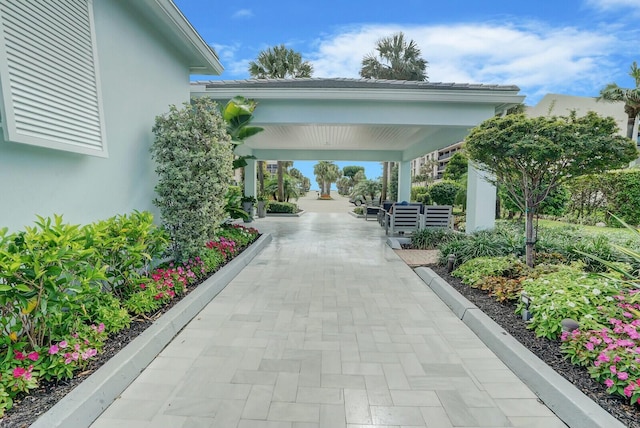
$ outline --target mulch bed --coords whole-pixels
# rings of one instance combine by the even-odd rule
[[[509,333],[548,365],[574,385],[595,402],[625,425],[631,428],[640,428],[640,411],[638,407],[631,406],[623,399],[609,395],[606,391],[606,387],[591,378],[586,368],[574,365],[565,360],[560,350],[560,342],[537,337],[533,331],[528,329],[526,323],[519,315],[515,314],[515,303],[502,304],[498,302],[484,291],[472,288],[464,284],[457,278],[450,276],[447,272],[445,267],[429,265],[431,269],[446,281],[465,297],[479,308]]]
[[[180,295],[153,314],[148,314],[145,318],[137,317],[132,320],[130,327],[110,336],[104,344],[103,351],[92,360],[84,372],[76,374],[72,379],[55,382],[41,382],[37,389],[33,390],[30,395],[15,399],[13,406],[0,421],[0,428],[27,428],[89,376],[98,369],[150,326],[158,319],[192,291],[201,283],[209,278],[204,278],[188,287],[185,293]],[[223,267],[226,263],[219,266],[217,270],[211,273],[210,277]],[[242,253],[247,247],[239,249],[238,254]]]

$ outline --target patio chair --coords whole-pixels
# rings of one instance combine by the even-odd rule
[[[365,221],[370,220],[377,220],[378,218],[378,214],[382,208],[379,206],[368,205],[364,207],[364,215]]]
[[[387,220],[386,219],[385,231],[387,235],[391,235],[402,232],[405,233],[409,232],[410,233],[417,231],[420,227],[421,223],[421,205],[408,205],[394,204],[391,210],[386,214]]]
[[[448,205],[426,205],[424,208],[424,215],[422,216],[420,228],[446,228],[453,229],[453,223],[452,206]]]

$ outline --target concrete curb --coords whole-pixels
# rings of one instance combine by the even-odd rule
[[[146,330],[73,390],[30,426],[33,428],[74,427],[89,426],[126,388],[164,348],[186,324],[198,314],[217,294],[221,292],[250,261],[265,248],[272,239],[271,234],[264,234],[241,254],[197,287]]]
[[[411,238],[397,237],[388,237],[387,240],[387,245],[391,247],[393,249],[402,249],[402,244],[410,244],[411,242]]]
[[[531,388],[536,395],[561,419],[571,427],[579,428],[624,427],[624,425],[555,371],[509,334],[478,308],[459,293],[431,269],[420,267],[414,270],[420,277],[458,317],[526,384]]]
[[[306,213],[307,212],[303,210],[296,213],[266,213],[266,217],[299,217]]]

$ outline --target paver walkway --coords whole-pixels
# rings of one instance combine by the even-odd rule
[[[273,234],[273,242],[254,259],[168,346],[92,426],[97,427],[237,427],[241,428],[384,427],[560,427],[564,425],[438,298],[385,243],[384,231],[375,223],[352,217],[345,212],[308,213],[298,218],[270,218],[257,220],[253,225]]]

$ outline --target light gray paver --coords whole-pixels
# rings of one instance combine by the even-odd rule
[[[217,426],[245,428],[274,428],[415,426],[445,428],[463,423],[472,426],[563,426],[562,422],[536,400],[535,395],[467,328],[403,261],[385,243],[384,231],[374,222],[365,222],[347,215],[347,204],[337,200],[338,213],[314,200],[315,209],[298,218],[270,218],[257,220],[254,226],[273,235],[273,240],[182,332],[193,355],[183,355],[178,342],[169,347],[166,355],[162,352],[137,381],[92,426],[103,427],[116,420],[124,426],[138,418],[139,426],[159,427],[175,418],[176,426]],[[146,386],[158,388],[136,412],[125,412],[137,403],[127,403],[125,397],[143,394]],[[152,380],[164,370],[176,371],[160,381]],[[502,393],[502,388],[511,388],[515,395]]]

